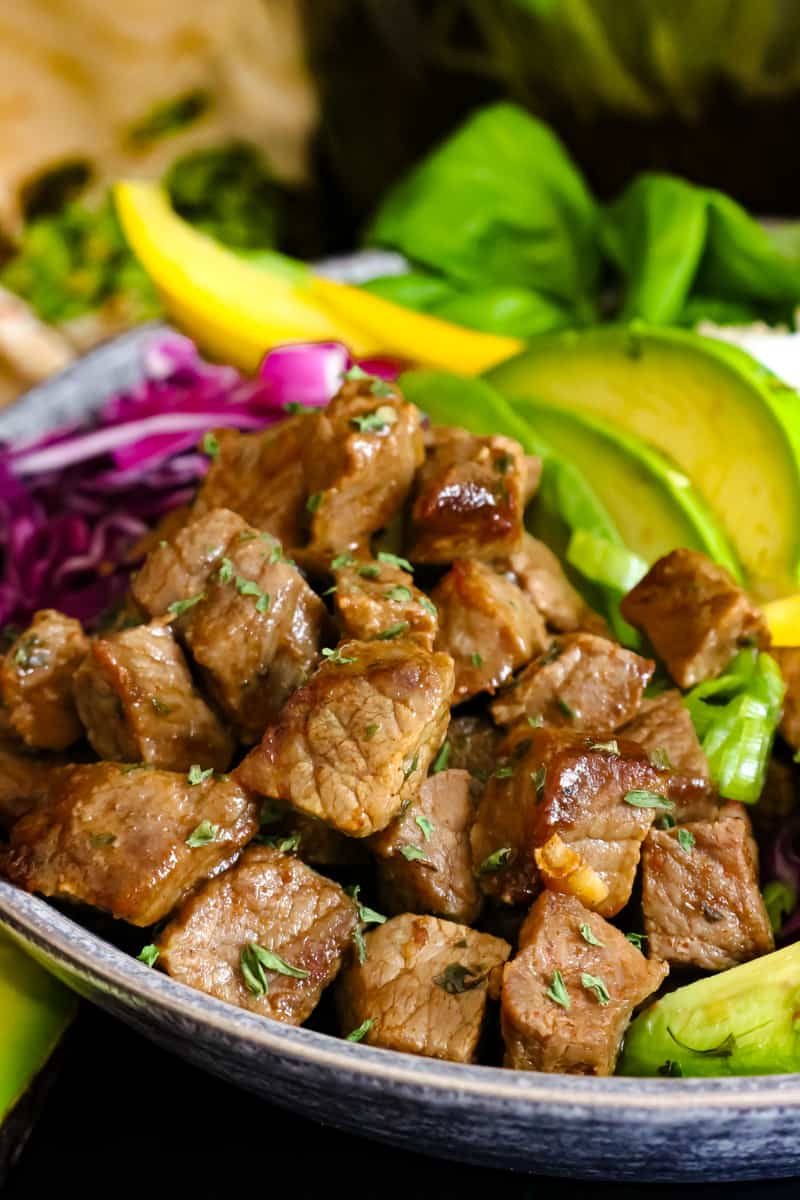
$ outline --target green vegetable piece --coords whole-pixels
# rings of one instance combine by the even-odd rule
[[[433,866],[433,864],[423,849],[417,845],[411,844],[406,844],[400,847],[400,852],[405,859],[410,862],[417,861],[429,866]]]
[[[161,952],[157,948],[153,943],[143,946],[136,958],[149,967],[153,967],[157,962]]]
[[[426,842],[429,841],[432,833],[435,829],[435,825],[427,818],[421,814],[415,814],[414,820],[420,829]]]
[[[342,654],[341,649],[338,647],[334,649],[328,648],[322,648],[322,654],[330,663],[338,665],[345,665],[357,662],[357,657],[349,657]]]
[[[678,830],[677,839],[681,848],[685,851],[690,851],[695,844],[696,839],[693,833],[687,829],[682,828]]]
[[[306,510],[313,515],[319,508],[324,498],[324,492],[319,491],[309,496],[306,502]]]
[[[604,946],[604,943],[596,938],[588,923],[584,923],[580,925],[580,934],[584,941],[591,945],[598,947]]]
[[[477,869],[476,873],[480,875],[498,870],[511,861],[514,853],[512,847],[502,847],[493,852],[483,860]]]
[[[412,594],[409,588],[402,585],[398,585],[391,588],[384,594],[384,598],[399,603],[410,603],[412,600]]]
[[[196,848],[204,846],[216,841],[219,831],[219,827],[206,819],[199,823],[186,839],[186,845],[192,848]]]
[[[369,740],[376,735],[380,728],[379,724],[371,723],[365,726],[365,735]]]
[[[291,965],[274,952],[256,943],[250,943],[242,949],[240,956],[240,968],[248,988],[255,996],[268,995],[269,987],[267,971],[302,980],[308,977],[309,971]]]
[[[562,974],[559,970],[555,970],[552,976],[551,983],[545,994],[550,999],[555,1003],[567,1010],[571,1008],[571,1001],[565,985]]]
[[[581,973],[580,979],[581,984],[584,988],[593,992],[601,1006],[607,1006],[610,1002],[610,995],[604,981],[598,976],[594,976],[588,973]]]
[[[214,772],[213,768],[208,768],[204,769],[198,764],[193,764],[190,768],[187,776],[189,784],[193,786],[205,782],[213,776]]]
[[[211,459],[217,458],[220,452],[220,447],[219,442],[216,436],[213,432],[209,431],[204,434],[201,445],[203,452]]]
[[[408,622],[404,621],[400,621],[393,624],[380,632],[376,635],[376,640],[391,640],[401,636],[407,633],[410,626]]]
[[[792,886],[782,881],[772,880],[765,885],[762,892],[764,902],[774,934],[779,933],[787,917],[791,915],[797,906],[797,892]]]
[[[625,934],[626,939],[634,946],[641,951],[644,943],[647,939],[645,934],[634,932],[630,932]]]
[[[558,696],[556,699],[558,708],[567,718],[572,719],[576,716],[576,712],[562,697]]]

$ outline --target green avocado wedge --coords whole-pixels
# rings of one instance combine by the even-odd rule
[[[800,1022],[796,1019],[800,1006],[800,942],[721,973],[707,977],[664,995],[637,1016],[628,1028],[616,1074],[634,1076],[704,1076],[776,1074],[800,1071]]]
[[[608,511],[628,548],[643,558],[649,565],[672,550],[683,547],[700,550],[725,567],[740,581],[742,576],[740,565],[727,537],[706,503],[692,486],[690,480],[659,453],[639,439],[608,423],[574,410],[569,411],[522,397],[514,403],[514,409],[559,453],[579,469]]]
[[[535,337],[525,351],[488,372],[487,380],[510,399],[528,398],[611,423],[659,451],[684,471],[726,531],[742,565],[750,589],[763,601],[797,590],[800,568],[800,403],[796,393],[740,349],[684,330],[651,327],[639,322]]]

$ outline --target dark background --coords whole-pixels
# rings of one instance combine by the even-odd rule
[[[557,1200],[583,1196],[596,1200],[739,1200],[795,1200],[800,1194],[800,1180],[726,1185],[607,1184],[533,1178],[439,1161],[364,1141],[309,1122],[222,1083],[158,1049],[85,1003],[61,1050],[56,1078],[34,1130],[2,1193],[5,1200],[30,1200],[59,1195],[90,1200],[135,1194],[227,1200],[279,1194],[295,1198],[341,1196],[361,1200],[403,1198],[407,1200],[447,1200],[452,1197],[502,1196],[502,1200]]]

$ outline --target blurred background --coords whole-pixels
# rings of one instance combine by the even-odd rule
[[[74,354],[134,322],[159,314],[158,299],[124,244],[106,189],[119,175],[162,176],[180,213],[242,253],[273,247],[309,260],[355,247],[386,189],[472,111],[497,98],[512,99],[555,128],[600,202],[614,198],[639,170],[662,169],[723,190],[759,215],[794,217],[800,209],[796,130],[800,122],[800,2],[789,0],[229,0],[136,0],[135,4],[110,6],[100,0],[2,0],[0,27],[0,403],[68,361]]]

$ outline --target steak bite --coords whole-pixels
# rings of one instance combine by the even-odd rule
[[[636,715],[620,731],[624,737],[637,742],[648,752],[657,764],[684,775],[700,779],[709,779],[708,763],[699,741],[690,715],[679,692],[673,689],[652,698],[643,700]]]
[[[755,644],[765,650],[769,643],[769,634],[762,615],[725,569],[713,563],[701,552],[680,548],[659,559],[639,583],[623,599],[620,606],[624,618],[646,634],[676,684],[683,690],[721,673],[740,647]]]
[[[427,913],[470,924],[476,920],[484,900],[473,874],[469,834],[475,813],[470,791],[470,776],[464,770],[446,770],[429,776],[423,783],[416,798],[385,830],[370,839],[370,847],[377,857],[381,902],[392,913]]]
[[[508,725],[523,717],[542,720],[545,724],[579,730],[614,730],[633,718],[639,707],[644,689],[654,672],[654,663],[612,641],[589,633],[574,633],[558,638],[545,653],[535,660],[518,676],[513,685],[491,704],[492,715],[497,724]]]
[[[395,386],[368,378],[347,381],[327,407],[313,414],[313,425],[303,445],[304,465],[309,497],[306,505],[311,537],[304,553],[308,560],[326,567],[333,554],[360,549],[376,531],[386,526],[405,501],[424,453],[418,408],[404,401]]]
[[[235,773],[242,783],[265,796],[285,800],[302,813],[321,819],[348,836],[363,837],[386,827],[406,802],[415,796],[446,734],[453,683],[453,662],[447,655],[428,651],[415,639],[341,643],[289,699],[275,722],[267,729],[260,745],[250,752]]]
[[[335,978],[357,926],[356,907],[338,884],[321,876],[296,858],[265,846],[249,847],[235,865],[216,877],[188,898],[157,940],[161,965],[170,976],[194,988],[258,1014],[293,1025],[301,1025],[314,1010],[325,987]]]
[[[218,448],[194,503],[193,516],[198,517],[214,509],[224,508],[235,512],[256,529],[270,533],[285,546],[293,547],[300,544],[305,513],[306,489],[303,461],[303,447],[310,433],[311,417],[306,413],[289,418],[263,432],[244,434],[232,429],[224,429],[214,432]]]
[[[515,670],[526,663],[548,644],[543,620],[532,603],[516,585],[484,563],[474,560],[458,560],[432,591],[432,599],[438,610],[439,630],[436,642],[437,648],[451,655],[456,665],[454,702],[460,702],[483,691],[493,692],[510,679]]]
[[[751,834],[749,818],[741,806],[724,806],[717,820],[696,821],[670,830],[652,829],[644,845],[642,897],[649,953],[672,964],[719,971],[769,952],[774,948],[773,934],[759,888],[756,846]]]
[[[486,718],[474,715],[452,716],[447,733],[445,756],[447,766],[468,771],[472,780],[471,788],[473,796],[479,797],[486,783],[496,767],[502,735]]]
[[[526,532],[518,546],[505,557],[494,564],[497,570],[510,574],[534,604],[550,628],[560,632],[586,631],[603,635],[609,632],[604,619],[590,608],[569,581],[558,558],[547,545]]]
[[[504,758],[486,788],[471,835],[473,858],[483,890],[505,903],[519,904],[534,896],[540,885],[536,856],[556,835],[602,883],[605,893],[592,907],[605,916],[613,916],[624,907],[631,895],[643,841],[655,816],[674,807],[668,795],[671,776],[653,767],[639,745],[620,739],[599,742],[587,735],[546,728],[534,729],[522,725],[513,730],[501,748]],[[550,882],[561,890],[562,885],[553,874]],[[546,862],[560,843],[552,843]]]
[[[146,926],[163,919],[192,887],[230,863],[258,829],[257,806],[235,782],[207,777],[192,783],[186,775],[110,763],[66,767],[55,773],[48,803],[29,812],[12,828],[6,870],[10,880],[33,892],[92,905],[134,925]]]
[[[74,673],[90,646],[79,622],[53,609],[44,609],[35,614],[29,627],[12,644],[0,663],[0,689],[5,710],[14,733],[32,749],[63,750],[81,738],[83,730],[73,699],[72,688]]]
[[[25,753],[23,747],[0,738],[0,829],[8,830],[22,816],[48,797],[55,767],[61,763],[59,759],[48,760]]]
[[[612,1074],[632,1011],[657,989],[669,971],[665,963],[646,958],[614,927],[571,897],[545,892],[535,903],[521,929],[518,955],[504,969],[501,1005],[501,1026],[506,1049],[505,1066],[515,1069],[603,1076]]]
[[[800,748],[800,647],[778,647],[771,651],[778,663],[786,686],[780,732],[787,743],[794,749]]]
[[[278,544],[267,535],[261,535],[233,512],[216,508],[184,528],[172,542],[161,546],[149,555],[134,583],[134,596],[151,617],[171,615],[176,635],[188,648],[211,695],[244,742],[253,743],[277,715],[289,694],[306,678],[316,662],[327,615],[324,606],[291,561],[285,559]]]
[[[424,463],[418,474],[412,511],[413,530],[410,558],[423,563],[447,563],[460,558],[496,558],[513,550],[522,538],[525,506],[538,486],[541,464],[539,459],[526,457],[518,441],[502,436],[478,437],[460,428],[436,427],[431,430]]]
[[[420,637],[431,649],[437,630],[437,612],[434,604],[422,591],[414,586],[412,575],[394,563],[383,561],[358,560],[349,555],[341,555],[333,560],[335,583],[335,609],[344,637],[365,641],[384,638],[394,630]]]
[[[366,1026],[363,1040],[370,1045],[457,1062],[474,1062],[489,998],[497,998],[501,966],[509,957],[510,947],[506,941],[436,917],[405,914],[396,916],[365,935],[367,955],[363,964],[352,961],[343,972],[336,990],[341,1033],[346,1034]]]
[[[235,746],[231,736],[195,689],[184,655],[173,636],[169,624],[159,620],[95,639],[74,678],[75,702],[91,743],[99,758],[123,762],[142,762],[170,770],[186,772],[194,762],[223,772],[230,763]]]

